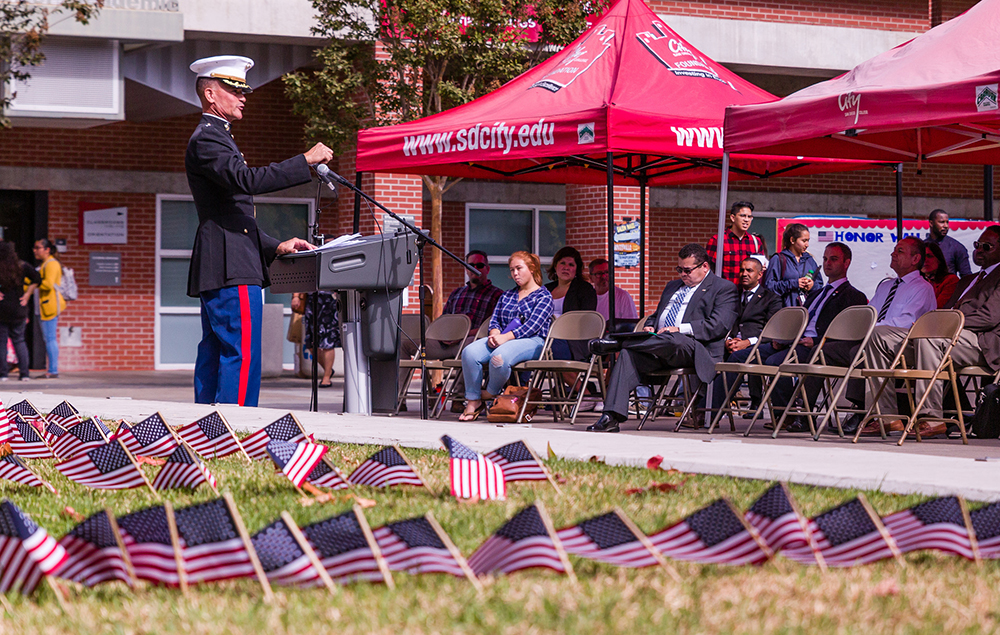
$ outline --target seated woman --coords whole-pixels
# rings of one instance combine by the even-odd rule
[[[951,298],[959,281],[959,277],[949,272],[943,252],[938,244],[929,240],[925,242],[925,262],[921,272],[922,276],[933,285],[937,303],[937,308],[943,308]]]
[[[553,316],[557,317],[569,311],[597,310],[597,294],[593,286],[584,279],[582,258],[575,248],[567,246],[557,251],[547,272],[550,283],[545,286],[551,292],[553,300]],[[572,360],[583,360],[589,358],[588,343],[584,341],[578,342],[569,342],[565,340],[557,340],[552,342],[552,354],[555,359]]]
[[[511,367],[523,361],[537,358],[542,351],[551,321],[553,306],[551,293],[541,285],[541,268],[538,256],[521,250],[511,255],[508,261],[511,277],[517,286],[502,295],[491,317],[488,337],[474,342],[463,350],[462,357],[466,402],[465,411],[459,416],[459,421],[475,421],[484,409],[482,387],[484,365],[489,361],[490,367],[486,393],[490,399],[501,392],[511,373]]]

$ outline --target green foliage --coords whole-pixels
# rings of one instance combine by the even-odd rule
[[[68,13],[78,22],[86,24],[97,15],[103,4],[103,0],[63,0],[54,9],[29,2],[29,0],[2,0],[0,4],[0,88],[4,91],[0,103],[0,112],[9,106],[14,95],[7,95],[5,87],[10,80],[24,81],[31,77],[27,68],[42,63],[45,57],[41,49],[46,34],[49,28],[50,15]],[[0,116],[0,126],[6,127],[10,124],[6,117]]]

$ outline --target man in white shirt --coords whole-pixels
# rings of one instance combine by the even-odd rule
[[[609,266],[606,258],[598,258],[591,261],[588,266],[590,282],[594,287],[597,294],[597,311],[603,315],[607,321],[610,317],[609,310]],[[637,320],[638,316],[636,305],[631,295],[625,290],[615,285],[615,297],[616,319]]]

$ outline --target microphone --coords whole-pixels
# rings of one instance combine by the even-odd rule
[[[345,179],[335,172],[329,169],[328,165],[322,164],[315,165],[315,170],[318,176],[331,190],[336,191],[335,183],[350,185]]]

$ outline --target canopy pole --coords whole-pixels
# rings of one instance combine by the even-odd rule
[[[993,221],[993,206],[994,184],[994,166],[985,164],[983,169],[984,173],[983,179],[984,187],[983,201],[984,205],[984,221]]]
[[[607,206],[608,238],[609,286],[608,308],[609,312],[608,329],[609,334],[615,332],[616,321],[615,292],[614,230],[615,231],[614,205],[613,201],[614,191],[613,181],[614,177],[614,154],[609,151],[606,156],[607,168]]]
[[[639,317],[641,318],[645,313],[646,273],[645,274],[646,255],[645,236],[646,212],[647,177],[644,175],[639,178],[640,186],[640,208],[639,231],[639,243],[640,247],[639,254],[640,297],[639,308]]]
[[[356,189],[354,195],[353,224],[352,233],[360,233],[360,221],[361,199],[360,192],[362,184],[362,172],[358,171],[355,176],[355,181]]]
[[[896,220],[897,226],[896,230],[897,238],[897,242],[903,238],[903,206],[902,177],[903,163],[896,164]]]
[[[715,258],[715,274],[721,277],[722,273],[725,224],[728,192],[730,154],[724,151],[722,161],[722,177],[720,193],[719,214],[717,226],[717,250]]]

